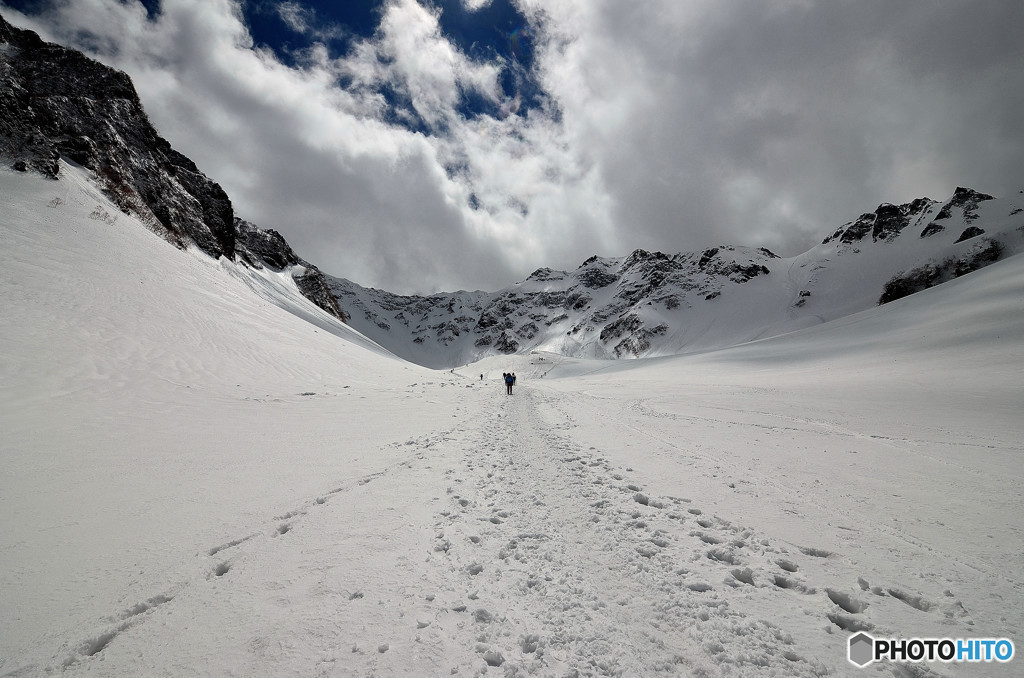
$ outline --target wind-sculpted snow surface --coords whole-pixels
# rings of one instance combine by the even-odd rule
[[[331,290],[355,328],[406,359],[435,368],[458,366],[485,356],[547,351],[578,358],[627,358],[669,355],[718,349],[831,321],[951,280],[1021,251],[1024,241],[1024,196],[1002,200],[960,187],[945,204],[923,198],[904,205],[884,204],[839,228],[816,247],[796,257],[782,258],[765,249],[725,246],[674,255],[639,250],[624,258],[591,257],[573,272],[540,269],[520,283],[501,291],[405,296],[361,287],[345,279],[329,278]]]

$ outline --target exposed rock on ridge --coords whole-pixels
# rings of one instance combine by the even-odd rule
[[[316,266],[298,257],[280,233],[272,229],[264,230],[247,221],[235,217],[234,222],[236,234],[236,253],[242,261],[254,268],[260,269],[265,267],[277,271],[293,267],[292,276],[300,292],[322,309],[345,322],[349,321],[348,317],[339,307],[336,299],[331,292],[326,277]]]
[[[769,250],[722,246],[699,253],[669,254],[637,250],[625,258],[590,257],[573,272],[539,269],[522,282],[499,292],[460,292],[427,296],[398,296],[381,290],[366,289],[344,279],[329,278],[331,289],[357,329],[402,357],[436,367],[452,366],[489,354],[507,354],[542,348],[579,356],[602,358],[635,357],[652,354],[659,339],[668,333],[677,309],[720,297],[724,289],[739,286],[755,278],[770,276],[769,262],[778,258]],[[412,341],[403,346],[396,338],[409,335]]]

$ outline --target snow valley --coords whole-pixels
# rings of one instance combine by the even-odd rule
[[[114,94],[118,105],[101,106],[79,92],[33,98],[32,117],[2,120],[18,169],[0,168],[0,428],[0,676],[68,675],[411,676],[459,675],[552,676],[1009,676],[1021,663],[876,663],[863,670],[847,659],[851,635],[862,631],[881,638],[1019,638],[1024,624],[1024,552],[1020,406],[1024,399],[1024,262],[1018,204],[963,188],[947,200],[882,206],[844,225],[806,254],[785,260],[765,250],[725,246],[698,253],[590,259],[571,273],[542,269],[505,291],[402,298],[327,276],[296,255],[278,235],[238,220],[221,189],[132,116],[130,81],[76,62],[93,89]],[[51,52],[22,35],[0,57]],[[499,380],[507,370],[519,376],[511,396]],[[108,114],[107,137],[85,127]],[[14,103],[28,90],[8,78]]]
[[[67,674],[122,675],[501,675],[857,675],[845,654],[851,631],[925,637],[1019,637],[1021,627],[1020,424],[1024,264],[1018,255],[920,294],[805,330],[716,352],[638,361],[580,361],[549,353],[497,356],[452,372],[426,370],[393,357],[299,295],[290,276],[179,251],[113,207],[79,170],[66,166],[60,182],[4,171],[2,179],[3,429],[0,671],[5,675]],[[967,675],[1009,675],[1002,664],[956,666]],[[520,377],[513,397],[506,396],[496,377],[510,369]],[[924,675],[955,675],[941,664]]]

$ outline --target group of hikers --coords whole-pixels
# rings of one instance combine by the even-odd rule
[[[512,373],[503,373],[503,380],[506,386],[507,394],[512,395],[512,388],[516,381],[516,376],[514,372]],[[480,373],[480,380],[483,381],[484,379],[484,375]]]

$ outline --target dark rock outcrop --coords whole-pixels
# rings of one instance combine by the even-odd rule
[[[864,213],[857,220],[845,224],[821,242],[825,244],[838,239],[842,243],[848,244],[859,241],[872,231],[875,217],[875,213]]]
[[[970,226],[965,229],[954,243],[959,243],[964,241],[981,235],[985,233],[985,231],[979,227],[975,226]]]
[[[145,113],[129,76],[103,65],[74,50],[42,41],[36,33],[13,27],[0,16],[0,42],[7,44],[0,56],[0,151],[13,168],[36,171],[56,179],[61,156],[94,172],[106,194],[123,211],[137,216],[181,247],[192,243],[211,256],[234,258],[235,235],[232,203],[221,187],[198,170],[193,162],[175,150],[156,132]]]
[[[882,204],[876,210],[874,222],[872,226],[872,238],[876,241],[880,239],[884,240],[888,240],[898,235],[909,223],[908,213],[896,206],[891,204]]]
[[[612,273],[597,267],[592,267],[586,269],[579,273],[577,277],[582,285],[590,289],[599,289],[615,283],[619,278]]]
[[[915,220],[921,221],[936,202],[926,198],[920,198],[899,206],[887,203],[880,204],[874,212],[862,214],[857,220],[845,224],[828,237],[823,240],[823,245],[838,239],[841,243],[850,244],[860,242],[870,234],[873,242],[881,241],[891,242]]]
[[[236,217],[234,221],[237,236],[236,250],[241,259],[250,265],[259,268],[266,266],[276,270],[281,270],[289,266],[297,265],[302,261],[294,252],[290,246],[277,231],[270,229],[261,229],[249,222]]]
[[[979,192],[969,188],[957,187],[952,197],[941,208],[936,220],[948,219],[952,217],[952,208],[961,208],[963,216],[963,222],[969,224],[978,218],[977,211],[980,202],[994,200],[993,196]]]
[[[933,262],[896,274],[885,285],[878,304],[888,303],[980,269],[997,261],[1003,255],[1003,246],[997,240],[985,239],[960,256],[947,258],[939,262]]]
[[[348,323],[350,319],[342,310],[338,304],[324,275],[316,266],[308,265],[302,275],[292,275],[297,287],[302,294],[320,308],[334,316],[343,322]]]
[[[214,258],[222,256],[258,268],[267,266],[278,271],[290,266],[305,267],[293,276],[299,291],[331,315],[346,320],[321,271],[298,257],[280,234],[235,218],[232,203],[225,191],[159,135],[147,117],[131,80],[126,74],[99,63],[74,50],[43,41],[35,32],[15,28],[0,16],[0,156],[16,171],[34,171],[56,180],[62,158],[91,170],[103,191],[124,213],[133,215],[181,249],[193,245]]]
[[[278,272],[292,266],[298,267],[292,276],[300,292],[323,310],[347,323],[350,318],[341,310],[324,274],[315,266],[298,257],[280,233],[271,229],[261,229],[249,222],[236,217],[234,221],[236,236],[236,253],[241,261],[256,269],[269,268]]]
[[[519,343],[511,336],[506,332],[503,331],[496,342],[494,344],[495,349],[504,354],[511,354],[516,352],[519,347]]]

